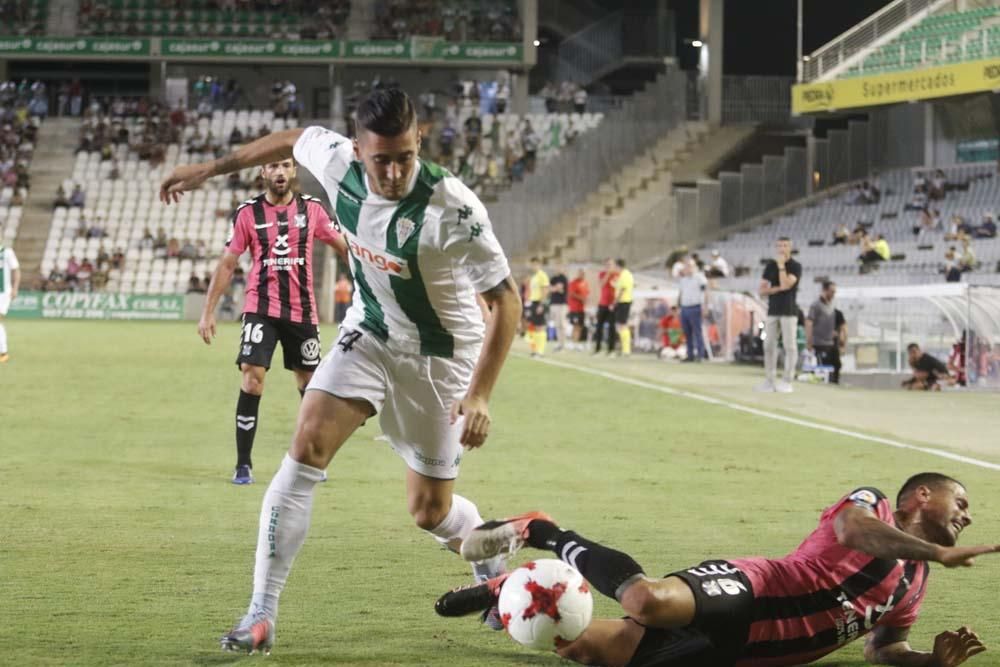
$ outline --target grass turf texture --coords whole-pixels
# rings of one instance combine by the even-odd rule
[[[218,638],[244,610],[249,597],[260,500],[292,434],[298,399],[291,374],[277,367],[268,375],[254,454],[257,485],[239,488],[228,483],[234,458],[233,423],[238,387],[236,325],[224,325],[213,347],[198,341],[194,324],[7,321],[13,360],[0,368],[0,473],[5,530],[0,545],[5,617],[0,626],[0,654],[4,663],[27,665],[98,664],[225,664],[244,659],[219,652]],[[466,455],[457,490],[475,501],[486,518],[539,508],[554,514],[563,525],[627,551],[656,576],[713,557],[787,554],[813,527],[822,508],[859,485],[876,485],[892,496],[905,477],[925,468],[955,474],[969,486],[975,523],[964,535],[965,543],[996,541],[1000,535],[1000,489],[995,472],[810,430],[516,358],[509,361],[492,401],[493,433],[486,448]],[[283,595],[276,645],[268,665],[557,665],[558,657],[529,651],[467,619],[438,619],[431,608],[440,592],[471,579],[467,566],[413,526],[404,506],[403,464],[382,441],[374,419],[347,443],[330,467],[330,481],[317,489],[311,530]],[[958,572],[934,566],[922,618],[910,635],[915,647],[928,649],[934,633],[969,622],[994,649],[968,664],[1000,665],[999,557]],[[860,641],[820,663],[862,666]],[[610,601],[598,598],[595,615],[621,615]]]

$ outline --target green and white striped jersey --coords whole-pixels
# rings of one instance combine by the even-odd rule
[[[294,147],[294,159],[310,171],[324,187],[334,205],[339,228],[348,244],[355,287],[353,301],[342,326],[360,328],[381,339],[390,350],[449,358],[468,358],[478,355],[485,329],[475,295],[499,285],[510,273],[508,262],[492,230],[487,211],[475,194],[449,172],[432,162],[418,161],[407,196],[396,202],[370,192],[363,164],[355,158],[352,140],[322,127],[307,127]]]
[[[12,290],[12,272],[19,269],[19,264],[13,249],[0,245],[0,297],[9,297]]]

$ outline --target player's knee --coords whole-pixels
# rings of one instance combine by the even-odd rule
[[[241,388],[246,393],[253,395],[262,395],[264,386],[264,380],[265,374],[252,368],[244,368],[242,378]]]
[[[430,498],[420,498],[410,504],[409,511],[416,525],[423,530],[430,531],[438,527],[444,520],[447,516],[450,509],[450,504],[442,500]]]
[[[306,417],[300,420],[292,446],[294,458],[303,463],[316,467],[325,468],[328,464],[331,456],[325,443],[326,439],[323,427],[323,419]]]

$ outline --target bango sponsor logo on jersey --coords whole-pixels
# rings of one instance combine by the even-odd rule
[[[355,239],[351,239],[349,243],[350,252],[355,258],[384,273],[406,279],[411,277],[407,261],[384,252],[380,253],[372,250],[362,245]]]

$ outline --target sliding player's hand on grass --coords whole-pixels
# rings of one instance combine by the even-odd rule
[[[464,447],[475,448],[482,446],[487,438],[491,421],[486,400],[478,397],[468,395],[460,401],[454,402],[451,412],[451,423],[455,424],[460,416],[464,417],[463,430],[459,441]]]
[[[946,631],[936,636],[933,649],[934,667],[955,667],[962,664],[971,657],[987,650],[976,633],[965,625],[957,631]]]
[[[946,567],[952,568],[961,566],[968,567],[973,565],[977,556],[992,553],[1000,553],[1000,545],[986,545],[982,546],[958,547],[941,547],[939,556],[936,560]]]

